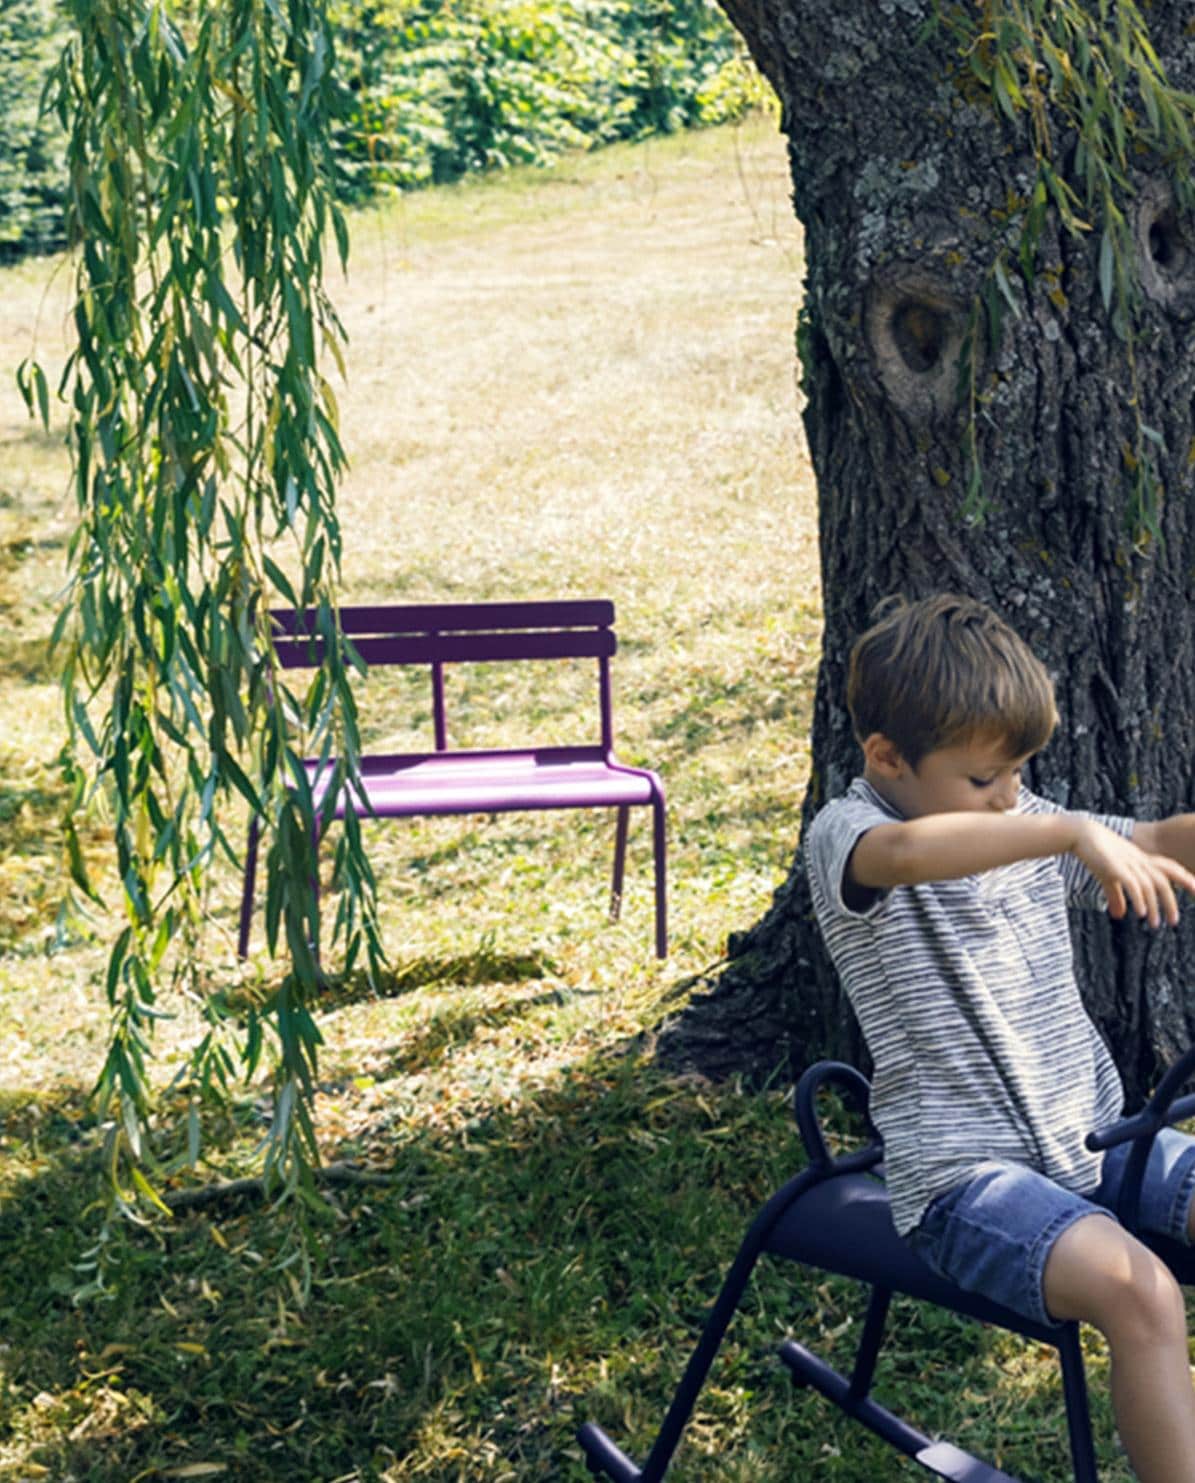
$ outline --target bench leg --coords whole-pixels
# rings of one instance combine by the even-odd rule
[[[317,816],[314,824],[312,840],[312,855],[313,859],[311,885],[313,908],[312,939],[311,947],[319,981],[322,985],[324,981],[320,960],[320,900],[319,877],[319,853],[321,837],[319,820]]]
[[[666,844],[665,811],[663,797],[656,797],[653,801],[653,852],[655,879],[655,910],[656,956],[661,960],[668,956],[666,878]]]
[[[241,908],[238,937],[238,957],[243,960],[248,957],[248,946],[254,894],[259,832],[257,817],[255,813],[250,819],[245,861]]]
[[[620,919],[630,807],[627,805],[620,805],[617,810],[616,836],[609,911],[609,921],[616,922]]]
[[[664,959],[668,954],[666,870],[666,818],[663,798],[655,795],[652,799],[655,921],[655,949],[657,958]],[[615,847],[609,914],[611,922],[619,920],[622,898],[630,807],[619,805],[617,815]]]

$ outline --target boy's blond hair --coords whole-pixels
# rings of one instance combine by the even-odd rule
[[[878,731],[895,744],[905,761],[915,770],[925,755],[941,748],[989,738],[1005,743],[1009,759],[1029,756],[1046,744],[1057,722],[1053,686],[1044,667],[1018,635],[983,603],[961,596],[942,594],[915,602],[891,598],[876,610],[876,622],[856,641],[850,656],[847,702],[859,742]]]

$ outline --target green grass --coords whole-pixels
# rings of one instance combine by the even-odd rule
[[[392,1172],[393,1186],[339,1191],[307,1220],[307,1257],[296,1243],[295,1213],[230,1202],[111,1237],[111,1294],[76,1304],[99,1227],[101,1137],[85,1098],[103,1054],[103,967],[113,919],[55,938],[61,873],[58,697],[46,651],[72,518],[61,440],[32,432],[13,385],[0,390],[0,932],[0,1479],[452,1480],[582,1483],[575,1426],[596,1418],[634,1455],[645,1452],[748,1216],[798,1160],[782,1086],[759,1094],[665,1074],[653,1061],[654,1036],[736,931],[758,918],[787,870],[797,832],[820,623],[814,491],[797,418],[792,341],[802,266],[781,141],[767,122],[572,161],[555,172],[428,192],[354,221],[352,274],[335,292],[353,341],[341,422],[353,465],[343,491],[348,596],[403,598],[608,595],[617,602],[616,712],[622,756],[660,769],[669,788],[673,956],[653,960],[647,830],[634,821],[623,921],[604,921],[611,821],[584,813],[390,823],[370,831],[392,968],[375,992],[357,978],[333,985],[319,1011],[324,1047],[317,1115],[324,1154]],[[850,1286],[760,1271],[676,1459],[676,1483],[922,1477],[785,1378],[774,1351],[783,1335],[809,1336],[844,1361],[861,1314]],[[898,1305],[878,1388],[917,1421],[1044,1483],[1067,1478],[1062,1404],[1050,1355],[913,1305]],[[561,737],[591,702],[588,673],[561,667],[543,676],[453,675],[449,700],[462,740]],[[66,342],[66,275],[43,262],[2,274],[0,361],[12,366],[37,342],[51,364]],[[251,1173],[267,1122],[263,1085],[252,1085],[204,1128],[203,1179]],[[210,990],[258,993],[276,971],[259,957],[245,974],[232,956],[238,882],[231,871],[214,879],[203,969]],[[399,741],[427,722],[428,698],[418,678],[376,677],[365,720],[372,741]],[[185,1058],[196,1015],[184,1002],[157,1040],[162,1086]],[[1092,1350],[1103,1479],[1126,1479],[1111,1437],[1102,1357]],[[98,824],[87,840],[100,877],[111,874]],[[166,1098],[158,1138],[167,1153],[179,1137]]]

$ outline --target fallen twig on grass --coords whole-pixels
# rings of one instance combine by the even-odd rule
[[[228,1199],[243,1197],[266,1198],[268,1193],[267,1181],[258,1176],[218,1182],[196,1188],[163,1193],[163,1203],[173,1211],[200,1208]],[[381,1172],[361,1169],[347,1163],[335,1163],[315,1168],[312,1173],[317,1184],[349,1186],[386,1186],[394,1183],[393,1176]]]

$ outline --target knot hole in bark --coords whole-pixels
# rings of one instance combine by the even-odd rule
[[[1164,307],[1186,315],[1195,314],[1195,246],[1193,242],[1191,224],[1179,214],[1170,182],[1152,178],[1140,189],[1136,206],[1135,233],[1142,286],[1147,296]]]
[[[867,337],[881,381],[889,398],[914,421],[935,420],[952,414],[956,406],[957,365],[965,331],[966,318],[962,303],[929,279],[904,277],[876,285],[869,298],[867,317]]]
[[[893,339],[905,365],[910,371],[920,375],[931,371],[940,363],[945,345],[948,323],[947,318],[938,307],[909,297],[896,306],[892,316],[891,329]]]
[[[1148,246],[1149,254],[1160,273],[1167,276],[1175,276],[1183,271],[1187,255],[1186,243],[1180,234],[1176,215],[1173,210],[1169,210],[1150,224],[1148,235]]]

